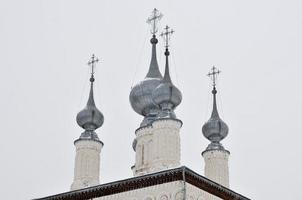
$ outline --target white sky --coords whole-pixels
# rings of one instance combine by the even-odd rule
[[[173,81],[183,92],[183,102],[175,112],[184,124],[181,130],[182,164],[203,175],[203,160],[200,154],[206,147],[208,142],[203,136],[201,130],[202,125],[209,117],[211,104],[210,85],[209,80],[205,75],[213,64],[222,70],[218,85],[219,112],[230,129],[229,135],[223,142],[226,149],[230,150],[230,181],[232,189],[250,198],[259,200],[272,199],[302,199],[301,186],[302,179],[301,142],[302,129],[300,124],[302,95],[300,87],[302,83],[301,75],[302,29],[302,3],[298,0],[257,0],[249,1],[245,0],[147,1],[87,0],[83,1],[67,0],[6,1],[0,0],[0,89],[1,93],[0,106],[1,135],[0,146],[0,191],[1,199],[17,200],[35,198],[67,191],[72,183],[75,152],[73,141],[78,138],[82,130],[76,125],[75,116],[85,105],[88,95],[88,69],[86,63],[93,52],[101,59],[96,76],[96,103],[105,116],[105,124],[98,130],[99,136],[105,145],[101,154],[101,182],[103,183],[133,176],[130,168],[134,162],[134,153],[131,146],[135,130],[142,119],[131,108],[128,98],[132,83],[141,80],[146,73],[150,59],[149,27],[145,22],[153,8],[157,7],[164,15],[160,25],[162,29],[167,22],[176,31],[172,38],[171,55],[171,68]],[[161,40],[158,46],[158,59],[163,72],[163,44]]]

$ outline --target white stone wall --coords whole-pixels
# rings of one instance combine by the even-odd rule
[[[116,194],[97,198],[97,200],[184,200],[184,186],[182,181],[173,181],[175,182],[166,183],[148,187],[144,188]]]
[[[186,183],[186,199],[189,200],[206,200],[206,197],[208,193],[190,184]]]
[[[214,150],[210,150],[212,151],[207,151],[203,153],[203,155],[205,162],[205,177],[206,177],[228,188],[229,188],[229,170],[228,163],[229,153],[228,151]],[[216,197],[212,195],[206,195],[206,200],[214,200],[221,199]]]
[[[162,184],[161,184],[144,188],[116,194],[106,196],[95,199],[93,200],[207,200],[208,193],[190,184],[186,183],[182,181],[176,181],[168,183]],[[216,197],[217,200],[221,200],[220,198]]]
[[[74,171],[74,178],[73,182],[71,186],[71,190],[74,190],[91,186],[97,185],[99,184],[100,170],[100,153],[103,146],[103,144],[99,142],[91,140],[79,140],[75,142],[76,152],[75,164]]]
[[[205,177],[206,177],[228,188],[229,188],[229,169],[228,164],[229,152],[225,151],[217,150],[213,150],[211,151],[207,151],[203,153],[203,155],[205,162]]]
[[[152,126],[145,127],[140,129],[136,132],[136,139],[137,143],[135,148],[136,154],[135,165],[133,169],[134,176],[137,176],[167,169],[177,167],[180,165],[180,134],[181,122],[174,120],[168,119],[163,120],[158,120],[153,122]]]

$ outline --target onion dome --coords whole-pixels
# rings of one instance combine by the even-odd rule
[[[77,114],[76,118],[77,124],[81,127],[86,130],[81,134],[80,139],[91,139],[99,141],[99,139],[96,133],[95,134],[95,130],[102,126],[104,121],[104,117],[103,115],[98,109],[95,104],[93,92],[93,84],[95,80],[92,72],[90,80],[90,91],[88,101],[86,107]],[[93,55],[93,59],[94,61],[94,57]],[[92,68],[94,67],[93,65]]]
[[[159,107],[155,104],[154,103],[152,99],[152,94],[155,88],[160,84],[162,77],[162,76],[159,70],[156,54],[156,45],[158,41],[154,33],[153,36],[150,42],[151,42],[152,46],[152,52],[151,61],[148,72],[144,80],[135,85],[132,89],[130,93],[129,99],[132,107],[134,111],[143,116],[146,116],[141,124],[141,126],[145,126],[151,123],[156,117],[159,111]]]
[[[213,97],[213,108],[211,116],[209,120],[203,125],[202,130],[203,134],[207,139],[211,141],[206,150],[206,151],[211,150],[225,150],[220,141],[224,139],[228,134],[228,127],[226,123],[220,118],[218,113],[216,101],[216,97],[217,91],[215,86],[214,86],[212,91]]]
[[[175,108],[181,103],[182,99],[182,95],[179,89],[175,86],[172,83],[169,71],[169,65],[168,58],[170,53],[169,52],[168,48],[166,48],[165,54],[166,58],[165,71],[164,77],[161,81],[161,84],[154,90],[153,95],[153,100],[155,104],[159,105],[161,112],[158,117],[161,118],[176,118],[174,111]]]

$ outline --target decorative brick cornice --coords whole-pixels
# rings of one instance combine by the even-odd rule
[[[179,123],[179,126],[182,127],[183,123],[182,121],[178,119],[167,118],[163,118],[161,119],[157,119],[150,124],[145,126],[139,127],[140,128],[136,129],[135,133],[138,134],[136,133],[142,130],[147,129],[148,129],[153,127],[153,123],[164,121],[173,121]]]
[[[177,181],[184,181],[193,185],[209,193],[226,200],[251,200],[233,191],[198,174],[188,168],[184,166],[177,168],[154,173],[127,179],[109,183],[91,187],[82,189],[59,194],[37,199],[35,200],[85,200],[129,191],[161,184],[166,183]]]

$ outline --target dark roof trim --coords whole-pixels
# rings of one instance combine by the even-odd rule
[[[152,186],[175,181],[185,181],[205,191],[223,199],[228,200],[251,200],[237,193],[214,182],[196,173],[188,168],[184,166],[177,168],[145,175],[122,180],[100,185],[68,192],[46,197],[37,199],[35,200],[83,200],[100,197],[133,190]]]
[[[186,167],[184,167],[185,169],[185,181],[209,193],[221,198],[225,200],[250,200],[250,199],[223,186],[205,177],[198,174],[190,169]]]

